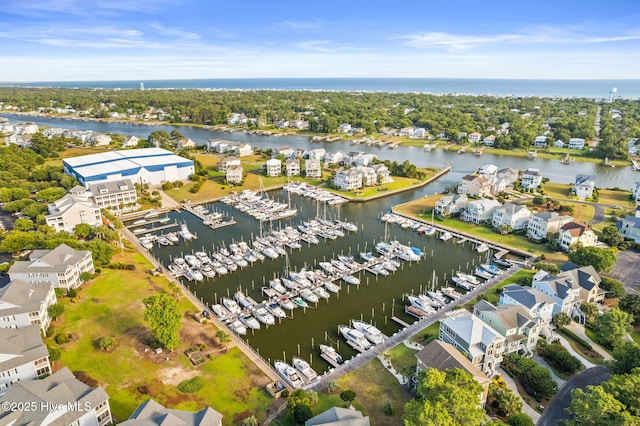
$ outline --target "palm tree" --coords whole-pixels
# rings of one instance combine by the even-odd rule
[[[231,337],[229,334],[222,330],[218,330],[216,333],[216,338],[218,339],[219,343],[224,345],[225,347],[225,353],[228,349],[228,345],[231,341]]]

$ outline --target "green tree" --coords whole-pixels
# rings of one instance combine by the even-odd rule
[[[53,321],[64,313],[64,305],[60,303],[55,303],[57,304],[53,304],[48,307],[48,312],[49,316]]]
[[[225,353],[228,349],[228,345],[231,341],[231,337],[228,333],[223,330],[218,330],[216,333],[216,339],[217,337],[219,343],[225,346]]]
[[[299,404],[294,408],[293,413],[293,417],[296,424],[303,425],[310,419],[314,416],[309,405],[305,404]]]
[[[621,310],[630,314],[633,316],[633,325],[637,326],[640,325],[640,294],[628,294],[620,299],[618,306]]]
[[[149,323],[154,337],[169,350],[172,351],[179,345],[179,333],[182,327],[181,319],[182,315],[179,305],[176,299],[167,294],[159,294],[148,297],[144,299],[145,308],[144,315],[144,320]]]
[[[634,369],[640,367],[640,345],[633,342],[623,342],[615,348],[612,354],[613,359],[607,363],[612,372],[616,374],[626,374],[630,372]]]
[[[579,247],[573,252],[569,253],[569,260],[574,263],[580,266],[586,266],[591,265],[599,272],[603,271],[607,272],[611,271],[616,261],[616,249],[592,247]]]
[[[587,323],[592,323],[599,314],[599,310],[597,306],[593,303],[583,302],[580,306],[580,310],[582,311],[585,316]]]
[[[297,389],[290,393],[287,399],[287,407],[289,411],[293,411],[297,406],[302,404],[309,406],[313,405],[313,401],[314,395],[317,403],[317,394],[313,395],[307,391],[303,389]]]
[[[31,219],[27,218],[19,218],[15,220],[14,225],[14,229],[26,232],[34,229],[35,227],[34,223]]]
[[[628,374],[617,374],[612,376],[611,379],[603,383],[602,386],[605,391],[612,395],[625,406],[627,411],[634,416],[640,416],[640,368],[635,368]]]
[[[490,389],[490,396],[494,398],[497,402],[502,416],[508,417],[522,410],[522,401],[511,389],[505,388],[496,388]]]
[[[80,274],[80,278],[82,282],[86,282],[90,280],[93,276],[94,275],[89,272],[85,271]]]
[[[599,316],[595,319],[593,329],[600,343],[610,349],[616,348],[623,340],[627,333],[629,333],[632,329],[632,323],[633,317],[628,313],[616,308],[612,308],[611,310]]]
[[[330,380],[332,381],[327,382],[326,387],[326,391],[329,393],[333,393],[338,390],[339,387],[338,386],[336,381]]]
[[[516,413],[512,415],[507,419],[507,425],[512,426],[535,426],[534,422],[533,422],[529,416],[523,413]]]
[[[612,395],[606,392],[602,386],[587,386],[586,391],[580,388],[572,390],[571,395],[571,402],[566,411],[572,414],[573,418],[565,423],[569,426],[609,426],[620,425],[620,426],[632,424],[632,419],[630,414],[624,410],[625,406]]]
[[[84,239],[85,239],[91,235],[92,235],[93,231],[92,226],[88,224],[84,223],[81,223],[76,225],[73,229],[73,234],[79,238]]]
[[[351,390],[344,390],[340,395],[340,397],[343,401],[348,402],[352,402],[357,397],[356,392],[355,392]]]
[[[414,399],[405,404],[405,411],[403,417],[403,422],[404,426],[456,426],[461,424],[455,422],[451,416],[440,402],[420,401]],[[483,424],[479,421],[474,423],[467,423],[471,426]]]
[[[571,319],[566,313],[562,312],[561,312],[557,314],[552,318],[553,325],[554,324],[558,329],[562,328],[570,324],[571,323]]]
[[[108,337],[103,337],[98,343],[99,350],[100,349],[104,351],[110,351],[114,349],[117,343],[115,338],[111,336],[106,336]]]
[[[606,291],[606,297],[612,299],[620,298],[624,296],[625,292],[624,285],[619,281],[615,279],[608,277],[602,276],[601,281],[600,287]]]
[[[615,225],[608,225],[603,228],[602,233],[599,239],[604,242],[608,245],[612,247],[617,247],[624,242],[624,237]]]

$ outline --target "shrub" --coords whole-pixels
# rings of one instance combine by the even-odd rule
[[[305,425],[306,421],[313,417],[313,414],[311,409],[308,405],[304,404],[298,404],[294,409],[293,417],[296,424]]]
[[[583,369],[584,367],[579,360],[568,352],[561,344],[557,343],[549,344],[541,340],[538,347],[538,353],[552,365],[561,371],[568,374],[572,374]]]
[[[55,337],[54,339],[57,344],[61,345],[69,342],[69,337],[67,333],[58,333]]]
[[[60,303],[55,303],[57,304],[50,305],[48,308],[48,313],[52,320],[54,320],[60,316],[64,313],[64,307],[65,306]]]
[[[60,359],[61,355],[61,350],[47,345],[49,356],[50,361],[56,361]]]
[[[110,351],[114,349],[117,343],[115,338],[110,336],[106,337],[104,337],[98,342],[98,346],[101,350],[106,351]]]
[[[290,394],[289,390],[288,389],[284,389],[281,393],[281,397],[284,398],[288,398]]]
[[[516,413],[512,415],[507,419],[507,424],[510,426],[534,426],[533,422],[526,414],[522,413]]]
[[[387,400],[384,405],[383,410],[385,414],[385,415],[389,416],[393,415],[395,410],[394,409],[393,403],[389,400]]]
[[[46,337],[52,337],[54,335],[55,331],[55,326],[51,325],[50,325],[46,332]]]
[[[561,330],[560,328],[560,333],[565,335],[573,339],[586,349],[592,351],[593,349],[592,345],[583,339],[578,336],[570,330],[566,329],[567,328],[562,328]]]
[[[190,379],[185,380],[178,384],[177,388],[182,392],[187,393],[195,393],[201,390],[204,386],[206,384],[205,379],[199,376],[197,376]]]
[[[135,268],[136,268],[134,264],[127,264],[126,266],[126,270],[135,270]]]
[[[356,394],[354,391],[350,390],[345,390],[340,394],[340,398],[344,401],[346,402],[350,402],[354,400],[356,398]]]

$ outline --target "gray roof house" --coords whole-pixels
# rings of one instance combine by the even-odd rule
[[[19,328],[34,324],[39,324],[42,333],[46,333],[51,321],[48,311],[48,307],[58,302],[55,293],[53,284],[32,284],[19,280],[14,280],[0,290],[0,327],[5,328]]]
[[[553,299],[536,289],[529,287],[524,287],[517,284],[511,284],[502,288],[500,296],[499,304],[512,304],[519,305],[525,308],[533,319],[539,323],[548,325],[552,318],[553,312],[553,308],[555,303]]]
[[[596,177],[592,175],[577,174],[574,186],[572,190],[576,195],[579,198],[583,200],[586,198],[592,198],[595,185],[595,181]]]
[[[137,201],[137,192],[135,187],[130,179],[121,179],[123,180],[108,181],[89,185],[89,191],[95,203],[100,209],[108,207],[118,207],[121,205],[135,204]]]
[[[0,399],[0,424],[16,426],[47,425],[55,426],[80,425],[84,426],[93,425],[101,426],[113,423],[112,419],[107,394],[101,387],[93,388],[78,380],[68,368],[64,368],[41,380],[33,380],[21,381],[13,385]],[[9,410],[5,408],[5,403],[18,403],[39,408],[35,410]]]
[[[149,399],[139,405],[127,421],[120,423],[121,425],[132,426],[219,426],[222,424],[222,414],[209,407],[203,409],[197,412],[191,412],[166,408],[152,399]]]
[[[370,426],[369,416],[363,416],[361,412],[354,409],[350,409],[337,407],[333,407],[319,414],[305,422],[305,426]]]
[[[506,348],[505,353],[524,352],[530,352],[534,351],[539,338],[540,330],[541,326],[533,320],[524,307],[513,304],[504,304],[496,306],[484,300],[480,300],[474,307],[474,314],[501,334],[506,340]]]
[[[625,238],[632,238],[636,243],[640,243],[640,205],[636,210],[634,216],[628,215],[620,222],[619,221],[617,225],[621,234],[625,236]]]
[[[34,379],[51,372],[48,350],[41,337],[39,325],[33,324],[28,326],[16,329],[12,328],[0,328],[0,342],[2,342],[0,350],[0,394],[2,394],[15,383],[20,381]]]

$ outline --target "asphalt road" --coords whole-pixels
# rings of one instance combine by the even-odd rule
[[[571,399],[571,390],[578,388],[585,388],[589,385],[597,385],[607,380],[611,377],[611,373],[605,366],[598,366],[585,370],[569,379],[556,395],[552,399],[537,423],[537,426],[556,426],[560,420],[566,420],[570,419],[570,415],[564,410],[570,405]]]
[[[618,257],[613,269],[608,275],[622,282],[627,293],[640,293],[640,252],[628,250],[618,252]]]

